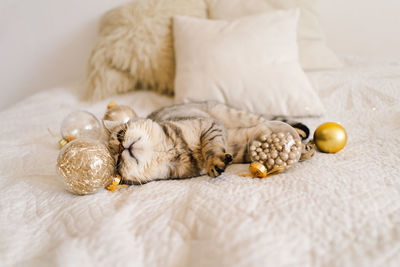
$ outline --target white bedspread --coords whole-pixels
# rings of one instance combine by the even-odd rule
[[[227,172],[214,180],[206,176],[187,180],[154,182],[141,186],[131,186],[114,193],[104,190],[89,196],[75,196],[65,191],[56,176],[55,164],[58,153],[59,125],[66,114],[77,109],[88,110],[101,117],[109,100],[92,104],[81,102],[74,90],[62,88],[41,92],[0,113],[0,266],[7,266],[400,266],[400,63],[391,62],[367,62],[362,59],[347,57],[344,62],[348,65],[343,71],[313,74],[312,79],[327,109],[327,114],[322,118],[309,118],[304,120],[312,129],[326,121],[339,121],[348,131],[348,143],[344,150],[336,154],[319,153],[310,161],[299,164],[292,170],[269,179],[242,178],[236,174],[247,171],[247,165],[236,165],[229,167]],[[153,109],[172,103],[171,99],[143,91],[113,98],[118,102],[132,105],[139,115],[145,115]]]

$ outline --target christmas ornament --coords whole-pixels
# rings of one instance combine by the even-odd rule
[[[137,117],[136,113],[130,108],[130,107],[122,105],[118,105],[114,102],[112,102],[107,106],[107,110],[104,116],[103,120],[116,121],[124,123],[126,123],[130,120]]]
[[[283,167],[287,169],[294,165],[300,159],[302,150],[302,144],[301,139],[295,129],[286,123],[275,121],[277,122],[270,122],[270,126],[271,132],[267,134],[262,135],[257,139],[252,142],[249,148],[251,159],[253,161],[265,165],[268,171],[278,168]]]
[[[107,147],[97,140],[80,138],[67,144],[60,152],[57,161],[57,170],[65,185],[67,190],[79,195],[84,195],[93,193],[100,189],[113,184],[115,168],[114,161]],[[120,181],[118,180],[118,185]]]
[[[344,128],[340,124],[333,122],[328,122],[319,126],[315,131],[313,140],[319,150],[323,152],[330,153],[335,153],[343,149],[346,144],[347,140],[347,134]]]
[[[69,142],[79,137],[82,138],[89,138],[96,139],[100,138],[102,131],[102,127],[100,123],[96,117],[92,114],[88,112],[84,111],[76,111],[71,113],[62,121],[61,126],[61,130],[62,140],[59,141],[61,147],[65,146]]]

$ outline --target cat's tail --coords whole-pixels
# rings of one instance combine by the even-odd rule
[[[207,112],[212,116],[221,121],[227,129],[238,128],[244,128],[253,127],[260,124],[264,123],[268,121],[275,120],[284,122],[290,125],[295,128],[298,133],[303,140],[307,139],[310,135],[310,131],[308,127],[304,124],[300,122],[292,120],[287,117],[281,116],[277,116],[259,115],[243,110],[232,108],[220,103],[216,102],[208,102],[208,108]]]
[[[231,140],[229,147],[233,154],[233,158],[234,162],[250,162],[250,156],[247,150],[249,142],[254,136],[254,129],[264,124],[268,124],[269,121],[280,121],[288,124],[296,130],[303,142],[303,147],[300,160],[302,161],[307,160],[313,157],[315,153],[315,145],[311,142],[306,141],[310,135],[310,130],[308,126],[298,121],[282,116],[277,116],[259,115],[249,112],[228,107],[217,103],[213,103],[213,108],[209,107],[210,114],[219,120],[224,124],[228,131],[228,140]],[[242,146],[241,144],[246,144],[246,146]]]

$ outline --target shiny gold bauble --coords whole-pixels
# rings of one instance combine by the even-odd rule
[[[64,146],[58,157],[57,164],[57,170],[60,177],[64,183],[67,190],[79,195],[84,195],[93,193],[100,189],[109,185],[113,182],[114,174],[114,161],[107,147],[98,141],[90,139],[82,139],[78,138]]]
[[[323,152],[330,153],[335,153],[343,149],[346,144],[347,140],[347,134],[344,128],[340,124],[333,122],[328,122],[321,125],[315,130],[314,135],[314,141],[318,149]]]

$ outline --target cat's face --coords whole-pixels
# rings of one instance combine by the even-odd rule
[[[167,149],[163,132],[160,126],[151,120],[147,119],[135,119],[123,124],[113,125],[110,130],[109,145],[110,149],[117,163],[117,169],[124,179],[139,183],[145,182],[158,177],[162,177],[167,170],[168,164],[165,155]]]

